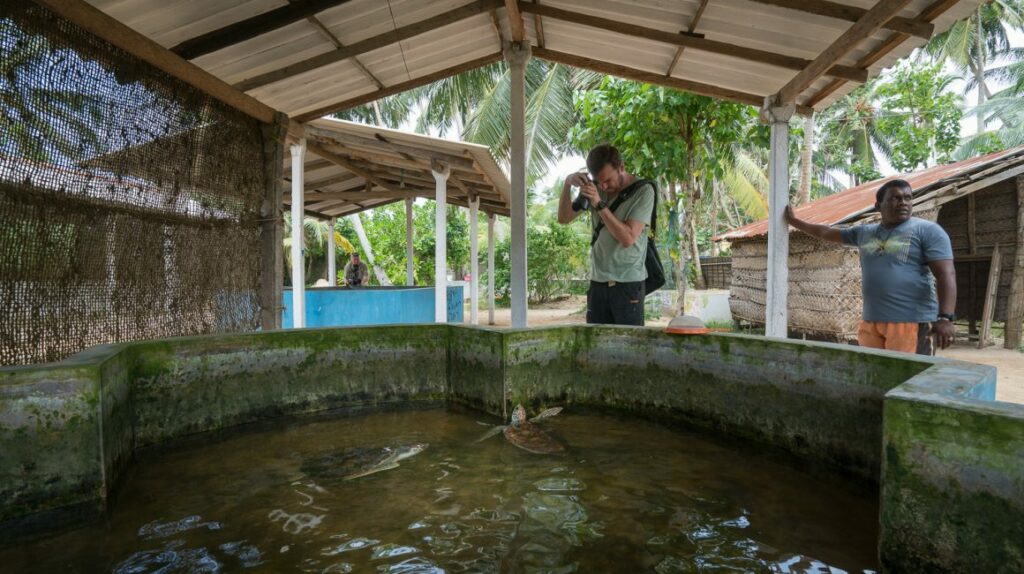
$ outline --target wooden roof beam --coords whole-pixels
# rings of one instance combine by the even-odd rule
[[[390,191],[396,191],[387,184],[381,181],[374,175],[356,165],[352,162],[330,151],[315,143],[311,143],[307,140],[307,149],[311,152],[348,170],[354,174],[364,179],[368,183],[372,183]]]
[[[533,56],[555,62],[561,63],[651,84],[682,90],[701,95],[761,107],[764,102],[764,97],[717,86],[705,84],[636,69],[579,56],[568,54],[547,49],[533,48],[532,52]],[[797,113],[804,115],[810,114],[812,110],[805,106],[797,106]]]
[[[332,145],[336,142],[341,145],[360,146],[392,153],[401,153],[426,160],[437,160],[447,162],[453,165],[457,164],[464,169],[472,170],[472,162],[465,158],[446,153],[427,150],[408,145],[350,134],[337,132],[311,125],[306,125],[306,132],[307,140],[311,139]]]
[[[334,45],[336,49],[344,49],[344,45],[316,16],[308,16],[306,19],[319,33]],[[352,57],[352,64],[369,80],[379,89],[383,89],[384,85],[358,58]],[[288,0],[293,2],[296,0]]]
[[[806,67],[779,90],[775,97],[776,104],[783,105],[794,102],[801,93],[865,39],[875,32],[911,1],[909,0],[879,0],[875,5]]]
[[[535,31],[537,39],[537,43],[539,47],[544,48],[545,46],[545,37],[544,35],[542,17],[538,14],[534,14],[534,19]],[[540,0],[531,0],[533,4],[538,4]]]
[[[900,33],[893,33],[879,46],[868,53],[857,62],[858,67],[868,67],[874,64],[908,38],[908,35]],[[930,23],[954,6],[960,0],[937,0],[918,15],[916,21],[926,22]],[[844,81],[835,78],[830,83],[806,100],[805,104],[809,106],[815,106],[844,85]]]
[[[318,55],[272,71],[249,78],[235,84],[236,88],[247,91],[284,80],[291,77],[376,50],[475,16],[484,12],[496,5],[497,0],[478,0],[432,17],[352,44],[344,48]]]
[[[701,0],[701,2],[687,29],[688,33],[693,34],[708,4],[708,0]],[[665,74],[667,76],[671,76],[686,47],[681,46],[678,47],[670,64]]]
[[[316,193],[314,197],[319,200],[343,199],[348,200],[381,199],[413,199],[421,197],[426,197],[429,193],[425,190],[421,191],[409,190],[386,190],[384,191],[329,191]],[[290,200],[291,193],[289,193],[284,196]]]
[[[295,116],[294,119],[299,122],[307,122],[343,110],[431,83],[470,70],[500,61],[503,57],[501,51],[407,81],[365,94],[330,104]]]
[[[501,27],[500,22],[498,18],[496,9],[491,8],[490,12],[492,24],[495,31],[498,42],[498,47],[499,51],[504,50],[505,41]]]
[[[804,70],[813,63],[803,58],[794,57],[703,38],[696,35],[674,33],[552,7],[521,2],[519,6],[522,11],[535,13],[543,16],[622,34],[712,53],[763,63],[794,70]],[[847,80],[864,83],[867,79],[867,70],[838,65],[826,66],[826,74]]]
[[[525,26],[519,4],[516,0],[505,0],[505,5],[512,35],[512,42],[523,43],[526,37],[525,30]]]
[[[824,0],[749,0],[753,2],[851,22],[857,22],[867,11],[866,9]],[[893,17],[887,22],[883,24],[882,28],[912,36],[929,40],[934,32],[934,24],[915,19],[900,17]]]
[[[206,33],[178,44],[170,50],[183,58],[191,60],[284,27],[317,13],[345,3],[350,0],[306,0],[302,2],[289,4]]]

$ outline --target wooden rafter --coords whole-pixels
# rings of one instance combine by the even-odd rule
[[[642,26],[542,5],[520,2],[521,11],[537,13],[543,16],[627,35],[674,45],[777,66],[794,70],[806,70],[813,62],[804,59],[712,40],[692,35],[674,33]],[[846,66],[834,65],[825,67],[827,74],[850,81],[863,82],[867,80],[867,70]],[[909,2],[909,0],[884,0]]]
[[[334,45],[336,49],[340,50],[345,48],[344,44],[315,16],[308,16],[306,19],[319,33]],[[353,65],[369,80],[379,89],[384,89],[384,84],[357,58],[353,56],[352,61]]]
[[[308,112],[296,115],[294,119],[299,122],[307,122],[333,113],[418,87],[470,70],[500,61],[503,57],[501,51],[492,54],[397,84],[372,92],[326,105]]]
[[[520,43],[525,40],[525,26],[519,4],[516,0],[505,0],[505,5],[512,35],[512,41]]]
[[[183,58],[191,60],[292,24],[314,14],[345,3],[350,0],[305,0],[272,10],[206,33],[178,44],[170,50]]]
[[[267,124],[274,123],[277,111],[242,92],[135,31],[82,0],[35,0],[39,4],[67,19],[96,36],[133,55],[143,61],[188,84],[231,107]]]
[[[880,45],[861,58],[857,63],[858,67],[868,67],[878,61],[910,37],[901,33],[893,33]],[[960,0],[937,0],[923,11],[915,20],[928,23],[932,22],[956,4]],[[845,84],[844,80],[834,79],[828,84],[806,100],[805,104],[814,107]]]
[[[307,149],[311,152],[346,169],[352,173],[361,177],[368,183],[372,183],[390,191],[396,191],[387,184],[378,179],[376,176],[358,166],[354,163],[334,153],[315,143],[311,143],[307,141]]]
[[[537,39],[537,43],[539,47],[544,48],[545,46],[545,38],[543,28],[542,16],[538,14],[534,14],[534,19],[535,31]],[[539,4],[539,0],[530,0],[535,4]]]
[[[235,84],[236,88],[247,91],[284,80],[288,78],[357,56],[449,25],[480,14],[496,5],[497,0],[478,0],[426,19],[352,44],[347,47],[309,58],[269,72],[252,77]]]
[[[786,104],[792,102],[815,81],[844,57],[861,42],[872,34],[910,2],[910,0],[879,0],[876,4],[807,66],[778,91],[775,99],[778,104]]]
[[[496,36],[498,41],[498,47],[499,51],[504,50],[505,41],[496,9],[491,9],[490,12],[492,25],[495,31]]]
[[[757,3],[818,15],[851,22],[856,22],[868,11],[864,8],[832,2],[827,0],[749,0]],[[893,17],[887,22],[883,24],[881,28],[928,40],[934,32],[934,24],[915,19],[900,17]]]
[[[548,49],[534,48],[532,53],[536,57],[625,78],[686,91],[701,95],[762,107],[764,100],[763,96],[673,77],[667,77],[661,74],[649,72],[580,56],[555,51]],[[797,112],[805,116],[811,112],[810,108],[803,106],[797,106]]]
[[[360,146],[392,153],[402,153],[429,161],[434,160],[440,160],[465,169],[472,170],[472,162],[463,157],[447,153],[423,149],[408,145],[390,142],[390,141],[337,132],[311,125],[307,125],[306,131],[308,139],[318,140],[328,142],[335,142],[348,146]]]
[[[697,26],[708,4],[708,0],[702,0],[686,31],[691,34],[695,32]],[[665,74],[667,76],[671,76],[686,47],[681,46],[678,47],[668,68]]]

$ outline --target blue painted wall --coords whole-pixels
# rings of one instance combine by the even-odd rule
[[[434,287],[383,287],[357,288],[337,287],[333,288],[306,288],[306,327],[371,325],[413,323],[434,323]],[[461,323],[463,319],[463,287],[450,285],[447,290],[448,323]],[[284,289],[282,327],[291,328],[293,324],[291,289]]]

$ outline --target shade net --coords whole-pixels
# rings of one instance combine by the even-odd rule
[[[182,335],[253,330],[259,325],[258,289],[261,269],[259,215],[265,187],[262,134],[260,124],[42,8],[25,0],[4,0],[0,5],[0,366],[55,361],[97,344]]]

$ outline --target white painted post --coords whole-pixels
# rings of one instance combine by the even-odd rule
[[[446,204],[447,180],[450,174],[450,167],[446,164],[435,161],[432,165],[432,173],[435,179],[435,199],[436,203],[435,220],[435,323],[447,323],[447,301],[446,218]]]
[[[306,139],[300,139],[298,143],[290,146],[292,161],[291,170],[292,174],[291,215],[292,228],[291,233],[292,241],[291,246],[292,258],[292,294],[293,328],[305,328],[305,283],[304,244],[304,161],[306,149]]]
[[[328,250],[329,254],[328,259],[328,286],[334,287],[337,283],[336,256],[335,228],[336,218],[329,218],[328,241]]]
[[[493,213],[488,215],[488,308],[489,318],[488,325],[495,325],[494,315],[495,313],[495,280],[494,276],[495,268],[495,255],[494,251],[495,239],[495,216]]]
[[[414,241],[413,230],[413,208],[414,200],[410,198],[405,200],[406,216],[406,273],[407,271],[406,285],[411,286],[414,284],[414,271],[413,248]]]
[[[789,171],[788,167],[789,129],[788,123],[794,112],[794,105],[776,106],[770,98],[765,99],[764,115],[771,123],[769,173],[769,216],[766,300],[765,310],[766,320],[765,336],[786,338],[788,334],[788,270],[789,230],[783,216],[784,209],[789,203]]]
[[[471,279],[470,284],[470,300],[471,304],[470,317],[470,323],[474,325],[479,325],[478,315],[479,297],[479,282],[478,278],[479,270],[478,258],[479,254],[478,245],[478,214],[480,201],[478,197],[470,200],[470,220],[469,224],[470,236]]]
[[[511,203],[510,292],[511,300],[511,326],[515,328],[527,327],[527,256],[526,187],[525,104],[525,68],[531,53],[529,44],[510,43],[505,47],[504,56],[510,67],[511,79],[510,123],[511,129],[511,155],[510,159]]]

